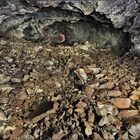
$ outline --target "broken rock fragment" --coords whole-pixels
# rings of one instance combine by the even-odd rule
[[[11,81],[13,83],[20,83],[22,81],[18,78],[12,78]]]
[[[27,95],[25,91],[20,91],[22,92],[17,93],[15,98],[18,100],[25,100],[27,97]]]
[[[85,84],[87,82],[87,78],[88,78],[86,73],[85,73],[84,69],[80,68],[78,70],[77,68],[74,72],[76,76],[77,76],[81,83],[81,84]]]
[[[7,121],[6,115],[5,115],[4,111],[0,109],[0,122],[4,122]]]
[[[95,118],[95,114],[90,111],[88,114],[88,121],[92,127],[94,124]]]
[[[95,91],[93,87],[91,86],[93,85],[88,85],[84,88],[86,89],[82,92],[90,99],[91,99],[94,92]]]
[[[87,71],[89,72],[87,73],[91,73],[95,75],[100,73],[101,69],[99,68],[94,67],[94,64],[93,66],[91,65],[92,66],[88,66],[84,69]]]
[[[78,108],[84,109],[87,105],[85,102],[81,101],[75,106]]]
[[[94,132],[94,136],[95,140],[103,140],[103,139],[98,133]]]
[[[129,135],[130,137],[131,138],[135,140],[140,138],[140,123],[136,123],[136,124],[131,125],[129,129],[128,130],[131,135]]]
[[[123,108],[121,109],[125,108],[129,108],[131,104],[131,100],[128,98],[113,98],[112,100],[111,98],[111,103],[112,103],[118,108]]]
[[[100,85],[100,87],[98,88],[103,89],[112,89],[114,86],[114,82],[107,82],[107,83]]]
[[[11,77],[7,76],[3,75],[5,74],[0,74],[0,85],[5,84],[11,80]]]
[[[13,132],[10,138],[10,140],[13,140],[18,138],[21,133],[23,133],[23,129],[21,127],[17,127]]]
[[[117,90],[112,90],[108,91],[108,94],[107,95],[111,97],[117,97],[121,95],[121,91]]]
[[[99,87],[98,86],[101,84],[98,82],[91,84],[90,86],[95,89]]]
[[[139,96],[140,98],[140,88],[138,88],[138,89],[133,91],[132,94],[135,95]]]
[[[60,140],[61,140],[64,135],[63,129],[62,131],[61,129],[58,133],[54,134],[53,133],[52,140],[57,140],[55,139]]]
[[[108,125],[109,124],[113,124],[115,122],[115,118],[111,115],[107,115],[109,116],[103,116],[99,123],[99,126]]]
[[[118,111],[116,107],[110,103],[108,102],[97,102],[97,106],[95,107],[96,113],[100,116],[107,116],[109,114],[115,116],[118,114]]]
[[[133,101],[135,101],[139,100],[139,96],[135,94],[133,96],[132,94],[129,98]]]
[[[96,77],[98,79],[102,78],[106,75],[104,74],[97,74]]]
[[[85,128],[86,126],[85,130],[85,134],[88,136],[92,135],[92,129],[91,125],[87,122],[85,122]]]
[[[115,139],[113,135],[105,130],[103,130],[102,133],[104,139],[107,140],[114,140]]]
[[[78,109],[75,109],[75,111],[81,114],[84,112],[84,109],[80,108],[76,108]]]
[[[13,91],[14,87],[9,86],[11,85],[5,84],[7,85],[0,85],[0,91],[10,93],[12,89]]]
[[[122,119],[126,119],[130,117],[132,117],[136,115],[138,115],[138,110],[123,110],[118,113],[118,118]]]

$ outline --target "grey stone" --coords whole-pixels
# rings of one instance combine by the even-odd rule
[[[20,83],[22,81],[18,78],[12,78],[11,81],[13,83]]]
[[[0,110],[0,122],[4,122],[8,120],[7,119],[4,112],[2,111],[4,110]]]
[[[5,74],[0,74],[0,85],[8,83],[10,81],[11,77],[7,76],[3,75]]]

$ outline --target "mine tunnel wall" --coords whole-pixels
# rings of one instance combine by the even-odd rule
[[[30,34],[30,36],[34,36],[36,33],[36,40],[38,37],[38,33],[37,35],[35,30],[39,30],[37,32],[39,32],[40,36],[42,35],[42,30],[45,24],[45,26],[50,25],[57,21],[76,22],[86,17],[86,16],[89,17],[89,15],[98,21],[102,23],[107,24],[111,22],[114,26],[116,28],[122,28],[124,32],[128,32],[130,34],[131,38],[131,42],[133,43],[136,50],[139,51],[140,43],[140,15],[139,7],[140,9],[140,2],[137,0],[112,0],[114,1],[106,0],[108,1],[100,0],[94,0],[96,1],[88,0],[81,0],[83,1],[77,0],[78,1],[70,0],[54,0],[50,1],[46,0],[29,0],[31,1],[25,0],[1,0],[0,5],[0,34],[3,38],[3,36],[7,37],[11,37],[13,34],[19,38],[25,37],[23,31],[24,33],[23,27],[24,29],[27,25],[31,31],[33,27],[35,32]]]

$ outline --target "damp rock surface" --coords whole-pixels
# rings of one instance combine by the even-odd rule
[[[57,47],[45,44],[34,43],[22,41],[1,40],[0,43],[0,100],[0,137],[3,139],[9,139],[13,140],[20,139],[32,139],[30,140],[38,139],[42,140],[51,139],[104,139],[139,139],[139,127],[140,119],[139,114],[140,80],[140,69],[139,67],[140,63],[139,59],[132,54],[128,53],[120,56],[111,50],[94,49],[94,44],[88,44],[82,45],[68,46],[58,45]],[[92,48],[83,50],[83,46],[85,48],[89,46]],[[10,57],[13,61],[7,61]]]

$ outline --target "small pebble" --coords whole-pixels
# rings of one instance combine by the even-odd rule
[[[107,83],[100,85],[99,89],[112,89],[114,86],[114,82],[107,82]]]
[[[28,95],[34,94],[35,92],[35,91],[29,88],[25,91],[27,91]]]
[[[11,79],[11,77],[7,76],[3,75],[5,74],[0,74],[0,85],[8,83]]]
[[[21,80],[25,82],[29,80],[30,79],[30,75],[24,75],[23,79]]]
[[[1,109],[0,112],[0,122],[4,122],[8,120],[7,119],[3,111]]]
[[[102,78],[106,75],[104,74],[97,74],[96,77],[98,79]]]

